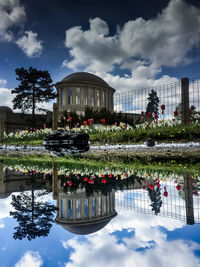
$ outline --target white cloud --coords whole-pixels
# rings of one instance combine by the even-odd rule
[[[11,89],[6,88],[2,87],[0,89],[0,106],[7,106],[11,108],[12,109],[13,107],[12,100],[14,96],[14,95],[11,94]]]
[[[195,60],[191,55],[194,47],[199,46],[200,42],[200,9],[188,4],[182,0],[171,0],[166,8],[154,18],[147,20],[140,18],[129,21],[120,28],[117,26],[116,34],[110,36],[108,23],[99,18],[89,19],[90,26],[88,30],[83,30],[81,26],[76,26],[66,30],[65,46],[68,48],[71,58],[63,61],[62,66],[77,70],[81,68],[100,76],[108,82],[113,87],[119,90],[132,90],[136,88],[145,88],[173,82],[178,80],[176,78],[165,75],[159,79],[155,79],[156,75],[161,74],[162,66],[175,66],[187,64]],[[126,70],[132,73],[123,77],[113,75],[109,73],[116,67]]]
[[[85,237],[86,240],[80,241],[78,237],[76,237],[62,243],[66,249],[73,249],[70,255],[70,261],[66,263],[66,267],[74,267],[95,266],[99,267],[104,266],[109,266],[113,267],[118,265],[127,267],[132,266],[141,267],[139,266],[149,267],[160,266],[165,267],[173,265],[179,267],[185,267],[190,266],[194,267],[200,264],[199,258],[195,257],[194,250],[198,250],[200,247],[199,245],[190,241],[179,240],[171,241],[167,241],[167,234],[163,233],[158,226],[163,226],[171,231],[175,229],[183,226],[183,223],[172,219],[166,219],[156,216],[148,216],[144,214],[133,213],[125,211],[121,211],[106,227],[94,234]],[[127,229],[129,233],[128,237],[122,239],[117,236],[110,234],[116,231],[122,231],[123,229]]]
[[[32,251],[27,251],[24,255],[20,260],[19,262],[15,264],[15,267],[38,267],[42,266],[43,262],[41,258],[41,257],[38,252]]]
[[[0,79],[0,86],[3,85],[4,85],[8,82],[6,80],[2,79]]]
[[[25,12],[24,7],[20,4],[19,0],[0,0],[0,41],[12,41],[13,39],[13,35],[11,31],[9,30],[14,26],[19,25],[23,23],[25,19]]]
[[[5,224],[0,222],[0,229],[5,227]]]
[[[42,42],[43,41],[37,40],[37,33],[35,33],[31,31],[25,31],[25,35],[17,40],[16,43],[23,51],[27,56],[31,58],[35,57],[39,57],[41,54],[43,49]]]
[[[6,106],[12,109],[13,109],[13,105],[12,101],[15,96],[15,94],[11,94],[11,89],[2,87],[0,87],[0,106]],[[41,103],[37,104],[37,108],[43,108],[52,111],[53,109],[53,102],[49,102],[45,103]],[[21,112],[21,110],[17,109],[12,111],[16,112]],[[25,113],[29,113],[32,111],[27,109]],[[42,112],[36,111],[36,113],[44,113]]]

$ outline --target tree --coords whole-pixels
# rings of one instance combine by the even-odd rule
[[[159,99],[157,95],[157,92],[153,90],[151,90],[150,94],[149,92],[149,97],[146,99],[149,101],[146,108],[146,114],[149,114],[147,113],[152,112],[153,115],[153,113],[155,114],[159,114],[159,108],[158,110],[159,104]]]
[[[48,236],[49,233],[52,226],[54,213],[58,209],[54,205],[47,202],[39,201],[35,200],[48,193],[47,190],[35,194],[34,191],[37,186],[35,180],[32,180],[31,187],[31,194],[26,193],[21,191],[20,195],[12,195],[12,200],[11,204],[16,210],[9,213],[12,217],[16,219],[19,225],[14,228],[17,231],[13,234],[13,238],[22,240],[22,239],[27,237],[29,241],[37,237],[44,236]]]
[[[155,215],[158,215],[160,212],[161,206],[162,208],[161,192],[160,186],[158,187],[157,187],[153,189],[147,188],[148,192],[151,202],[150,206],[152,207],[152,211],[154,211]]]
[[[16,94],[16,95],[13,100],[13,109],[20,109],[24,112],[26,110],[31,109],[32,111],[32,122],[34,126],[35,120],[35,113],[36,109],[39,110],[46,110],[41,108],[37,108],[37,104],[40,103],[47,102],[54,99],[57,95],[54,91],[53,86],[52,80],[48,71],[44,70],[45,71],[38,70],[34,68],[30,67],[28,70],[23,68],[18,68],[15,70],[16,74],[19,77],[15,78],[20,82],[19,86],[11,91],[12,94]]]

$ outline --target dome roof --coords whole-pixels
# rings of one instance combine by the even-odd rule
[[[0,193],[0,199],[4,199],[9,197],[11,194],[11,192],[7,192],[5,193]]]
[[[1,111],[9,113],[13,113],[13,110],[10,108],[6,106],[0,106],[0,113]]]
[[[110,87],[103,79],[93,74],[85,72],[76,72],[78,73],[73,73],[65,77],[61,82],[72,83],[93,83],[91,84],[107,87],[111,88]]]
[[[117,215],[116,211],[115,213],[108,217],[109,218],[94,221],[92,222],[78,222],[74,223],[69,221],[67,223],[63,221],[64,222],[58,221],[56,218],[56,223],[61,225],[64,229],[74,234],[83,235],[87,235],[98,231],[103,228],[109,223],[111,219]]]

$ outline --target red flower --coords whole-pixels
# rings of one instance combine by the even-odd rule
[[[163,193],[164,197],[167,197],[168,196],[168,192],[166,191]]]
[[[152,117],[152,112],[148,112],[148,117]]]
[[[34,128],[33,130],[36,134],[37,131],[38,130]]]
[[[165,110],[165,105],[163,103],[161,106],[162,111],[163,110]]]
[[[93,119],[91,118],[92,119],[88,119],[88,124],[92,125],[93,123]]]
[[[102,174],[101,177],[104,178],[104,174]]]
[[[157,121],[158,117],[158,114],[156,113],[155,112],[154,117]]]
[[[83,123],[86,127],[87,125],[87,121],[83,121]]]
[[[177,185],[176,188],[178,191],[182,188],[181,187],[180,185]]]
[[[38,173],[36,172],[38,171],[33,171],[34,174]]]
[[[104,179],[106,178],[102,179],[102,183],[106,183],[106,179]]]
[[[88,181],[89,184],[92,184],[93,182],[92,178],[91,180],[90,178]]]
[[[87,177],[84,177],[84,180],[85,182],[89,180],[88,179]]]
[[[154,185],[152,184],[151,183],[150,187],[153,191],[154,188]]]
[[[107,175],[109,176],[110,179],[112,176],[112,174]]]
[[[174,116],[177,116],[178,114],[178,110],[175,110],[174,112]]]
[[[101,123],[104,125],[106,121],[105,119],[101,119]]]
[[[70,122],[72,121],[72,117],[68,117],[67,121]]]
[[[72,181],[70,181],[68,182],[69,186],[72,186]]]
[[[156,185],[157,189],[160,185],[159,182],[157,182]]]
[[[166,186],[164,186],[164,190],[166,191]]]

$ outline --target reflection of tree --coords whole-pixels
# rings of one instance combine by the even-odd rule
[[[160,208],[162,207],[161,192],[160,186],[158,187],[156,187],[156,189],[147,188],[151,202],[150,206],[152,207],[152,211],[154,211],[155,215],[158,215],[160,212]]]
[[[41,236],[48,236],[51,226],[52,228],[53,217],[53,213],[58,209],[54,205],[47,203],[49,202],[44,202],[40,200],[36,201],[36,199],[48,193],[48,191],[44,190],[38,193],[34,193],[36,186],[35,180],[33,178],[31,185],[31,194],[23,192],[16,196],[12,194],[12,201],[11,203],[15,210],[14,212],[9,212],[12,217],[16,219],[19,225],[14,228],[17,231],[13,235],[13,239],[20,239],[26,238],[29,240],[34,239]]]

